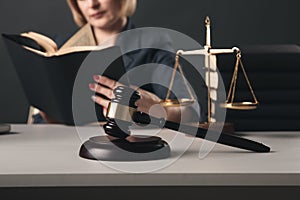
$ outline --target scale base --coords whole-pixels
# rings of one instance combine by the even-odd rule
[[[80,157],[93,160],[112,161],[138,161],[155,160],[162,159],[170,157],[171,151],[168,143],[163,140],[159,137],[155,136],[142,136],[137,135],[133,136],[129,136],[125,139],[121,139],[108,136],[98,136],[92,137],[88,140],[82,144],[81,148],[79,153]]]

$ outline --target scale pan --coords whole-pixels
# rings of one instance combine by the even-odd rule
[[[164,107],[172,107],[187,106],[192,104],[196,101],[193,99],[188,99],[184,98],[182,99],[171,99],[163,100],[159,103]]]
[[[228,109],[243,110],[252,110],[257,108],[258,104],[258,102],[235,102],[231,103],[225,103],[225,106],[224,107]]]

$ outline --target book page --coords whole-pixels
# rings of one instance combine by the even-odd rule
[[[76,46],[62,49],[57,52],[51,53],[47,52],[43,52],[30,47],[24,46],[22,47],[32,52],[42,56],[47,57],[59,56],[71,53],[79,52],[90,51],[97,51],[105,49],[109,47],[111,47],[111,45],[107,46],[108,45],[102,45],[98,46]]]
[[[55,53],[50,55],[46,55],[46,57],[53,56],[57,56],[64,55],[70,53],[78,52],[89,51],[95,51],[104,49],[106,47],[98,46],[72,46],[74,47],[65,48],[61,49]]]
[[[34,32],[29,32],[25,33],[22,33],[21,36],[29,38],[35,41],[43,48],[44,48],[46,53],[50,53],[51,54],[56,52],[58,48],[57,47],[56,43],[51,39],[48,37],[38,33]]]
[[[53,55],[54,55],[54,53],[50,53],[41,51],[30,47],[24,46],[22,47],[26,49],[27,49],[27,50],[37,54],[45,57],[49,57]]]
[[[92,28],[90,24],[86,24],[67,41],[59,50],[60,51],[64,49],[72,47],[85,46],[95,46],[97,45],[94,36]]]
[[[47,37],[40,34],[34,32],[24,33],[21,35],[27,37],[34,40],[41,46],[45,49],[45,52],[31,48],[31,47],[24,46],[26,49],[37,54],[47,57],[57,56],[64,55],[69,53],[85,51],[92,51],[104,49],[109,47],[113,45],[112,43],[115,39],[110,40],[102,44],[97,46],[94,36],[92,28],[90,24],[88,24],[84,26],[69,39],[61,48],[57,50],[57,46],[54,41]]]

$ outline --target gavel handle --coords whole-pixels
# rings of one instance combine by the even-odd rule
[[[214,141],[218,143],[229,146],[262,153],[266,152],[270,152],[270,147],[258,142],[244,138],[240,137],[227,133],[221,132],[221,135],[219,132],[215,131],[209,131],[209,134],[218,134],[219,136],[218,140],[216,141],[212,138],[214,137],[206,137],[207,132],[208,130],[200,127],[196,127],[188,125],[176,123],[174,122],[164,120],[166,119],[160,118],[162,119],[151,117],[151,120],[148,114],[142,114],[138,112],[134,114],[133,119],[136,122],[155,125],[160,127],[163,128],[167,128],[176,131],[184,132],[183,133],[192,135],[196,137],[209,140]],[[197,129],[196,136],[195,134],[195,130]]]

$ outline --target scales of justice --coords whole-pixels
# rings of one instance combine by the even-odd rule
[[[205,81],[208,89],[207,94],[207,122],[201,123],[198,125],[207,128],[211,125],[222,125],[224,130],[228,132],[233,132],[234,128],[232,123],[218,123],[214,117],[214,111],[216,105],[212,106],[212,101],[217,101],[217,94],[218,84],[215,77],[214,80],[216,82],[212,82],[211,77],[212,74],[217,75],[217,67],[216,56],[220,54],[236,54],[236,60],[232,77],[226,100],[221,106],[227,109],[244,110],[249,110],[256,109],[259,103],[255,95],[245,70],[244,66],[242,62],[242,54],[240,49],[236,47],[229,49],[216,49],[212,48],[211,43],[211,23],[208,15],[205,20],[206,32],[206,43],[204,49],[194,50],[188,51],[178,50],[176,54],[175,63],[172,76],[168,90],[167,94],[166,99],[161,101],[161,104],[166,107],[171,106],[186,106],[194,103],[195,99],[193,95],[185,77],[182,69],[179,62],[179,57],[186,55],[200,55],[205,56],[206,79]],[[169,98],[175,76],[175,72],[178,70],[183,78],[185,86],[187,89],[190,96],[190,99],[187,98],[174,100]],[[235,96],[236,92],[237,80],[239,72],[239,68],[241,68],[243,74],[248,87],[254,100],[250,101],[235,102]]]
[[[163,118],[156,118],[144,113],[138,112],[135,103],[140,97],[138,92],[126,86],[120,86],[113,91],[116,98],[112,99],[108,108],[106,117],[108,121],[103,127],[106,135],[92,137],[81,145],[79,155],[84,158],[96,160],[111,161],[139,161],[163,159],[171,156],[171,150],[169,144],[158,136],[132,135],[129,127],[135,123],[146,124],[150,124],[162,128],[170,129],[182,133],[189,134],[195,137],[210,140],[225,145],[246,150],[257,152],[270,152],[270,148],[261,143],[237,136],[227,132],[222,131],[217,141],[211,138],[205,138],[211,124],[216,125],[224,125],[215,120],[211,114],[212,110],[211,108],[212,90],[217,88],[211,88],[210,73],[215,69],[211,67],[211,59],[215,58],[217,54],[232,53],[236,53],[236,63],[226,102],[222,105],[229,109],[234,109],[245,110],[254,109],[258,106],[258,102],[255,96],[241,60],[241,51],[235,47],[231,49],[215,49],[211,48],[210,37],[210,21],[208,17],[206,19],[206,44],[204,49],[199,50],[187,51],[177,50],[175,63],[166,99],[161,101],[161,105],[165,107],[172,106],[187,106],[193,104],[196,100],[193,96],[191,90],[188,85],[182,69],[179,63],[179,56],[184,55],[204,55],[207,60],[207,74],[206,82],[208,90],[208,118],[207,122],[197,125],[181,124],[169,121]],[[235,91],[239,67],[240,66],[245,77],[253,98],[253,102],[234,102]],[[176,71],[178,70],[184,81],[185,86],[190,94],[190,98],[180,99],[169,99]],[[211,129],[209,134],[218,134],[220,133]]]

